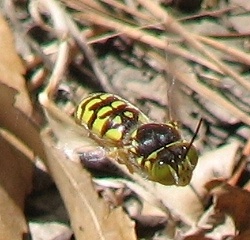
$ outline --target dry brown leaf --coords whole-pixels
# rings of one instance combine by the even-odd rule
[[[230,0],[230,3],[235,5],[238,6],[239,6],[247,10],[250,10],[250,4],[249,0]]]
[[[42,134],[48,158],[47,165],[59,189],[67,209],[69,213],[73,230],[77,239],[89,239],[104,240],[111,239],[109,240],[118,239],[136,239],[134,231],[134,224],[122,210],[121,208],[111,210],[98,196],[93,186],[91,179],[90,174],[78,164],[72,162],[68,159],[66,159],[65,155],[55,146],[46,133]]]
[[[245,15],[247,16],[242,15],[244,16],[232,16],[228,18],[229,22],[236,31],[241,34],[248,34],[249,32],[248,24],[249,22],[249,16]]]
[[[165,186],[158,184],[157,183],[155,194],[164,204],[166,206],[171,210],[171,212],[178,216],[182,221],[191,226],[195,224],[198,220],[204,210],[202,203],[200,200],[197,195],[190,186],[181,187],[171,186]]]
[[[195,235],[185,237],[184,240],[213,240],[213,239],[206,237],[205,237],[203,232],[201,233],[199,233]]]
[[[0,60],[0,82],[14,89],[18,92],[16,99],[16,105],[21,111],[25,112],[26,115],[31,116],[32,112],[32,105],[25,85],[26,85],[25,81],[22,75],[25,73],[25,69],[21,61],[16,52],[14,44],[14,39],[10,29],[5,21],[0,14],[0,47],[1,51]]]
[[[13,37],[5,21],[0,14],[0,47],[1,51],[0,60],[0,94],[1,98],[0,107],[0,123],[1,127],[7,129],[13,133],[35,152],[38,155],[43,158],[45,156],[42,147],[41,149],[42,144],[40,139],[38,127],[37,128],[30,118],[33,110],[32,107],[25,84],[25,80],[22,75],[25,71],[20,59],[17,54],[14,46]]]
[[[44,156],[38,130],[30,120],[33,109],[25,84],[25,80],[22,75],[25,71],[20,59],[15,51],[14,40],[11,31],[0,14],[0,47],[1,51],[0,60],[0,94],[1,98],[0,109],[0,122],[1,128],[0,147],[1,151],[0,184],[1,200],[0,209],[1,217],[0,230],[1,234],[0,239],[23,239],[28,232],[28,229],[23,211],[25,199],[26,195],[31,191],[32,183],[32,177],[33,169],[32,162],[34,159],[33,150],[42,157]]]
[[[248,139],[248,140],[244,147],[243,151],[243,155],[248,156],[250,156],[250,139]]]
[[[205,154],[200,157],[197,165],[194,171],[191,183],[194,188],[198,194],[203,197],[208,193],[204,187],[206,183],[213,179],[220,178],[227,179],[231,177],[237,159],[236,156],[238,152],[239,146],[240,148],[240,143],[235,141],[235,142],[230,143],[216,149]]]
[[[67,240],[72,239],[73,232],[72,231],[69,226],[63,223],[57,222],[52,221],[52,222],[47,221],[44,222],[38,221],[30,222],[29,221],[29,226],[32,238],[32,240]]]
[[[249,240],[250,238],[250,229],[246,231],[245,231],[241,234],[235,237],[233,240]]]
[[[0,231],[0,240],[14,240],[23,239],[28,233],[28,228],[25,217],[23,213],[24,204],[26,195],[31,191],[32,185],[32,179],[33,167],[31,159],[33,159],[33,155],[29,149],[28,149],[12,135],[5,131],[1,130],[0,133],[0,147],[1,151],[0,170]]]
[[[20,139],[35,152],[35,154],[40,156],[42,158],[46,157],[43,150],[38,127],[25,115],[18,109],[13,106],[15,101],[15,97],[17,93],[14,89],[10,88],[7,86],[0,83],[0,94],[1,98],[0,105],[0,123],[1,127],[7,129],[14,134]]]
[[[197,228],[195,229],[194,227],[193,232],[198,232],[202,231],[205,233],[206,237],[209,237],[213,239],[221,239],[226,236],[234,236],[236,231],[235,225],[233,220],[230,216],[222,214],[222,213],[215,210],[214,205],[211,205],[204,213],[197,224]]]
[[[230,215],[234,220],[236,227],[239,231],[240,234],[246,231],[249,231],[250,227],[250,218],[249,214],[250,210],[250,192],[241,189],[237,187],[234,187],[230,185],[218,180],[213,180],[205,186],[208,188],[215,198],[215,209],[226,214]]]

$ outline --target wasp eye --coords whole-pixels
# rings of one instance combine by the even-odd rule
[[[157,163],[161,166],[165,164],[164,161],[161,160]]]
[[[151,181],[152,180],[160,183],[166,185],[171,185],[176,183],[176,181],[174,177],[173,176],[173,172],[176,172],[172,170],[171,171],[171,167],[169,163],[168,163],[163,159],[164,160],[157,160],[156,161],[152,163],[152,168],[150,169],[150,173],[149,177]],[[174,159],[170,160],[167,161],[173,161]]]

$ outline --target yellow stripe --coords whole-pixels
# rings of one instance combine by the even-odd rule
[[[79,105],[76,110],[75,114],[75,118],[77,122],[81,123],[81,119],[82,111],[81,105]]]
[[[150,154],[147,158],[150,159],[156,159],[158,152],[162,150],[164,148],[159,148],[161,149],[156,150]]]
[[[112,109],[110,106],[106,106],[102,107],[102,108],[98,110],[97,114],[97,118],[100,118],[107,113],[113,110]]]
[[[84,114],[83,114],[82,118],[82,122],[88,123],[92,116],[93,116],[94,112],[94,110],[90,110],[91,107],[94,107],[92,106],[98,103],[102,101],[101,100],[97,98],[95,98],[93,99],[89,102],[87,104],[85,108]],[[86,100],[88,100],[87,98]]]
[[[111,105],[113,108],[116,108],[120,106],[125,105],[125,103],[119,100],[112,102]]]
[[[75,116],[77,120],[81,123],[82,121],[81,120],[83,112],[82,106],[84,105],[85,101],[81,101],[76,110]]]
[[[101,94],[100,97],[101,100],[104,100],[113,95],[106,93],[103,94]]]
[[[122,131],[121,131],[118,129],[110,129],[105,133],[105,137],[109,138],[116,141],[120,141],[122,138]]]
[[[83,114],[81,119],[81,123],[84,124],[86,123],[87,124],[91,118],[93,116],[94,112],[93,110],[85,110]]]
[[[122,124],[122,118],[120,116],[116,116],[112,121],[113,122],[116,124]]]
[[[143,160],[143,157],[140,157],[136,158],[136,160],[137,164],[138,162],[138,165],[141,165]]]
[[[134,139],[136,136],[138,131],[136,130],[131,134],[131,138]]]
[[[124,117],[125,116],[132,119],[134,116],[134,114],[133,113],[129,111],[125,111],[124,113]]]
[[[145,160],[144,167],[145,169],[146,167],[147,171],[151,170],[152,166],[151,161],[147,160],[146,162]]]
[[[104,118],[97,118],[94,122],[92,128],[92,130],[98,134],[100,137],[102,130],[102,129],[104,125],[108,119],[108,117]]]

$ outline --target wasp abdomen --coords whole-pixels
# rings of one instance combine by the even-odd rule
[[[143,114],[136,108],[123,99],[115,95],[102,93],[91,94],[91,95],[83,100],[78,106],[75,115],[76,119],[78,123],[85,126],[96,134],[100,137],[104,137],[116,142],[122,141],[126,135],[138,126],[138,124],[148,121],[146,116]]]

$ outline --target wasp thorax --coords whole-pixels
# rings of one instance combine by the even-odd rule
[[[163,147],[179,140],[180,140],[180,135],[176,128],[170,125],[163,124],[149,123],[150,124],[145,124],[140,126],[132,135],[132,144],[135,149],[136,149],[136,153],[140,156],[146,157],[153,153],[155,151]]]

